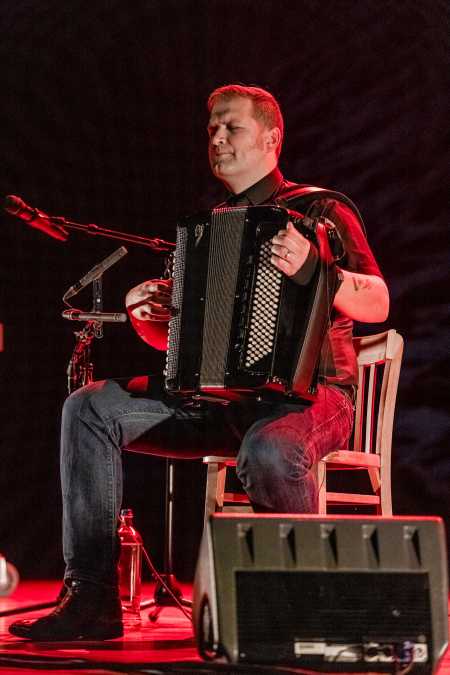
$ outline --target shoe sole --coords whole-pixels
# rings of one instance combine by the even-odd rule
[[[65,635],[49,635],[45,636],[41,635],[33,635],[31,630],[27,635],[26,631],[22,632],[20,628],[10,630],[10,633],[18,637],[36,642],[58,642],[71,641],[94,640],[105,640],[123,637],[124,632],[122,624],[117,624],[119,625],[108,626],[108,629],[89,630],[89,634],[81,633],[75,636],[73,634],[64,636]]]

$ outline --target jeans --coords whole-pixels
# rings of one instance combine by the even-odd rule
[[[116,586],[119,549],[117,526],[122,497],[122,473],[121,450],[129,450],[162,456],[194,458],[210,454],[237,455],[237,473],[256,511],[310,513],[317,510],[317,490],[311,470],[312,464],[332,449],[347,447],[353,421],[353,405],[347,394],[335,387],[319,385],[317,398],[311,405],[293,402],[267,401],[259,402],[254,399],[226,404],[208,401],[197,404],[166,394],[161,377],[97,381],[73,393],[64,404],[61,434],[61,475],[63,506],[63,549],[66,566],[65,578],[84,580],[108,586]]]

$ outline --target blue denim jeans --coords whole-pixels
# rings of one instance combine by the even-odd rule
[[[63,505],[63,547],[67,579],[80,579],[110,586],[117,583],[118,538],[117,525],[122,497],[122,473],[121,450],[128,450],[163,456],[194,458],[210,454],[238,455],[237,473],[256,510],[295,513],[316,512],[317,490],[310,466],[331,449],[347,447],[353,420],[353,405],[346,393],[333,386],[319,386],[317,399],[310,405],[291,402],[249,400],[229,403],[205,402],[198,406],[189,401],[165,393],[161,377],[97,381],[75,392],[66,400],[63,411],[61,438],[61,474]]]

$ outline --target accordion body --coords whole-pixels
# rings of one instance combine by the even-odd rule
[[[334,294],[329,297],[329,266],[319,263],[310,281],[304,287],[295,283],[282,273],[270,262],[272,237],[293,218],[292,212],[277,206],[219,208],[182,219],[177,227],[176,249],[174,254],[172,303],[174,315],[170,322],[165,377],[166,390],[172,393],[224,395],[227,399],[227,392],[278,390],[284,393],[312,399],[315,392],[319,357]],[[302,230],[302,217],[297,213],[296,227],[320,248],[317,226]]]

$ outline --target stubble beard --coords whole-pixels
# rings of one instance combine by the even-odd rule
[[[233,175],[237,172],[242,172],[242,167],[239,168],[239,160],[245,164],[245,158],[236,158],[236,153],[232,152],[230,153],[222,153],[224,154],[211,157],[211,164],[212,172],[218,177],[230,175]],[[257,150],[262,150],[264,146],[262,136],[262,134],[256,138],[253,144],[245,149],[245,154],[247,155]],[[238,166],[235,165],[237,161]]]
[[[224,171],[226,172],[227,167],[233,164],[234,156],[233,154],[227,154],[222,156],[216,156],[211,159],[211,167],[214,174],[218,175],[222,175]]]

